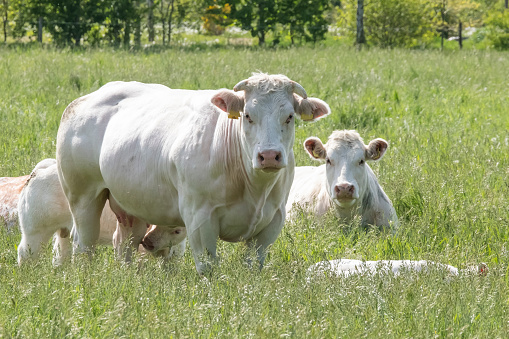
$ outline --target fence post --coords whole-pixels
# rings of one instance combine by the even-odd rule
[[[38,34],[37,41],[40,43],[42,43],[42,35],[43,23],[43,19],[44,18],[40,17],[38,19]]]

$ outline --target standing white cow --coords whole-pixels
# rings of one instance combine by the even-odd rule
[[[54,250],[53,265],[59,265],[69,256],[71,251],[70,234],[72,226],[72,217],[67,200],[59,182],[56,159],[45,159],[39,163],[33,171],[20,194],[18,204],[19,222],[22,235],[21,241],[18,247],[18,265],[22,264],[29,259],[33,259],[37,257],[40,251],[41,245],[46,244],[54,233]],[[107,203],[102,212],[100,222],[101,226],[98,243],[104,245],[112,245],[112,239],[118,253],[122,235],[116,233],[117,219]],[[185,228],[179,227],[165,232],[165,245],[173,248],[167,249],[158,248],[163,252],[157,254],[165,255],[182,254],[185,247]]]
[[[362,225],[374,225],[385,228],[397,226],[398,221],[394,207],[377,180],[367,161],[381,159],[387,150],[388,144],[385,140],[378,138],[373,140],[366,146],[358,133],[352,130],[333,131],[325,146],[317,137],[311,137],[305,140],[304,146],[312,159],[326,161],[326,163],[318,167],[307,166],[301,167],[296,167],[294,180],[287,203],[288,215],[290,219],[295,212],[296,205],[308,212],[313,212],[319,216],[323,215],[332,208],[336,215],[344,222],[350,222],[355,215],[360,215],[362,219]]]
[[[257,74],[240,82],[232,90],[173,90],[161,85],[151,84],[116,82],[107,84],[95,92],[73,101],[64,111],[57,137],[57,158],[60,180],[71,209],[77,235],[75,239],[75,253],[92,250],[99,233],[99,217],[107,197],[126,232],[132,232],[133,243],[138,244],[145,233],[146,223],[169,227],[185,226],[197,269],[201,274],[209,266],[203,255],[208,253],[210,258],[216,258],[217,238],[230,242],[247,241],[250,246],[256,246],[260,265],[264,262],[267,247],[275,241],[284,223],[286,201],[294,175],[294,160],[293,149],[296,116],[306,120],[315,120],[330,113],[329,105],[318,99],[308,98],[302,86],[282,75]]]

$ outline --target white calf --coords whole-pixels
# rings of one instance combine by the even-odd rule
[[[371,275],[376,274],[386,274],[391,272],[395,275],[399,275],[402,271],[414,271],[418,272],[427,270],[433,268],[446,271],[453,276],[457,276],[460,272],[456,267],[449,265],[437,263],[431,261],[421,260],[417,261],[413,260],[391,260],[365,261],[350,259],[339,259],[337,260],[323,261],[313,265],[308,268],[308,277],[310,278],[318,276],[322,276],[326,273],[341,277],[346,277],[357,274],[367,274]],[[486,264],[482,263],[480,265],[469,267],[462,271],[465,273],[476,273],[479,275],[486,275],[488,271]]]

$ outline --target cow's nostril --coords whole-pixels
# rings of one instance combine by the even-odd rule
[[[150,240],[148,239],[143,239],[141,243],[144,248],[150,251],[154,250],[154,246]]]
[[[280,154],[276,155],[275,160],[279,162],[280,160],[280,155],[278,155]]]

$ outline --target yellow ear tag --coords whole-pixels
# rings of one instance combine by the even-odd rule
[[[313,118],[313,114],[306,114],[302,113],[301,115],[301,119],[304,121],[309,121],[313,120],[314,116]]]
[[[240,117],[240,113],[238,112],[229,112],[228,114],[228,118],[233,119],[238,119]]]
[[[314,157],[318,159],[320,158],[320,155],[313,150],[313,152],[312,152]]]

